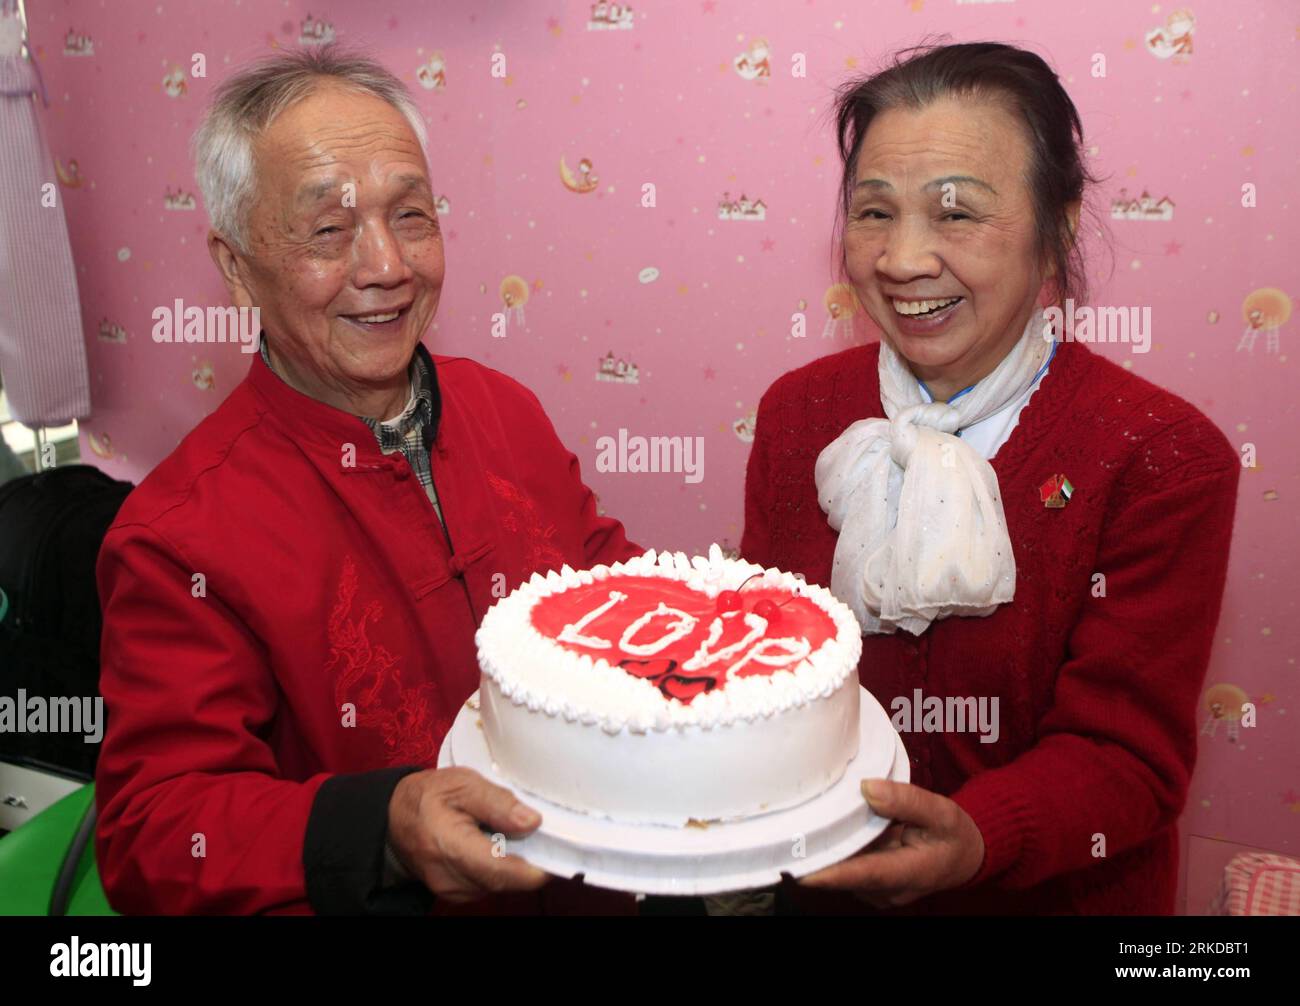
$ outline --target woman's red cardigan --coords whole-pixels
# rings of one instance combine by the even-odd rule
[[[1007,442],[993,458],[1017,565],[1016,598],[987,617],[951,617],[934,623],[919,637],[903,632],[865,637],[859,679],[892,715],[894,698],[972,697],[998,700],[999,737],[985,744],[977,733],[904,732],[914,783],[954,799],[978,824],[987,850],[981,870],[966,887],[919,900],[911,912],[1127,914],[1172,912],[1177,882],[1177,819],[1183,807],[1197,750],[1197,708],[1224,589],[1240,462],[1224,435],[1190,404],[1075,343],[1063,343]],[[883,416],[877,374],[878,342],[819,360],[781,377],[762,398],[746,483],[744,558],[829,585],[836,537],[817,501],[813,467],[820,452],[856,419]],[[868,910],[848,894],[815,892],[787,884],[781,895],[797,910]],[[1065,507],[1046,508],[1039,487],[1063,474],[1075,488]]]

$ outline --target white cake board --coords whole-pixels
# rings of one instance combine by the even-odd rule
[[[823,794],[796,807],[738,821],[677,828],[626,824],[570,810],[529,794],[502,777],[492,761],[478,712],[478,692],[463,706],[441,749],[437,767],[465,766],[508,789],[543,816],[539,829],[525,838],[505,842],[507,851],[554,875],[569,878],[582,874],[587,885],[640,894],[695,896],[771,886],[779,883],[782,874],[801,877],[849,857],[878,837],[891,822],[873,813],[861,793],[860,781],[874,777],[909,782],[910,767],[906,751],[886,712],[867,690],[860,690],[860,742],[858,755],[850,762],[842,778]]]

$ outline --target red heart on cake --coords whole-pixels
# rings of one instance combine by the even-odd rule
[[[782,666],[780,645],[794,638],[811,653],[837,634],[833,620],[809,599],[787,589],[754,585],[739,593],[743,606],[734,610],[720,611],[714,596],[667,577],[613,576],[539,599],[531,613],[532,626],[563,648],[604,660],[631,675],[656,685],[665,696],[687,703],[700,694],[725,687],[732,667],[736,677],[771,674]],[[754,608],[780,606],[780,619],[765,617]],[[690,672],[678,672],[683,664],[702,655],[701,665]],[[763,660],[746,660],[746,653],[763,646]],[[762,618],[762,631],[756,631],[753,615]],[[791,649],[790,663],[802,658]],[[711,653],[726,654],[716,659],[708,659]]]
[[[641,660],[628,658],[620,661],[618,666],[633,676],[649,680],[668,698],[675,698],[687,704],[696,696],[712,690],[719,682],[714,674],[688,675],[674,673],[678,666],[677,661],[669,659]]]
[[[634,677],[652,679],[656,679],[671,673],[677,669],[678,661],[669,659],[635,659],[627,658],[618,662],[618,666]]]

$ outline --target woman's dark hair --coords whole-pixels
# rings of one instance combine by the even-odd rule
[[[1086,186],[1097,181],[1086,169],[1083,154],[1083,133],[1079,113],[1054,72],[1040,56],[1008,44],[984,42],[941,45],[928,43],[896,53],[890,66],[872,75],[848,82],[839,89],[834,109],[843,172],[839,221],[844,226],[855,189],[858,152],[870,125],[878,114],[897,107],[918,110],[946,97],[977,97],[1002,103],[1024,126],[1031,151],[1027,181],[1034,203],[1038,251],[1045,261],[1053,262],[1057,301],[1085,299],[1087,280],[1079,242],[1069,224],[1067,206],[1083,200]]]

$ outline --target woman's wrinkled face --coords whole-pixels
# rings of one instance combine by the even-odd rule
[[[334,85],[326,85],[279,116],[255,144],[257,192],[248,222],[249,255],[241,257],[240,272],[249,300],[258,306],[276,355],[300,381],[326,391],[325,397],[360,397],[395,383],[403,384],[414,349],[436,312],[444,277],[444,251],[424,154],[403,114],[383,100]]]
[[[1020,126],[1001,105],[970,99],[944,99],[920,110],[893,109],[878,115],[868,128],[858,155],[855,186],[843,235],[847,272],[865,309],[918,376],[925,380],[954,378],[972,382],[991,371],[1021,335],[1035,307],[1043,277],[1036,249],[1035,216],[1027,180],[1030,152]]]

